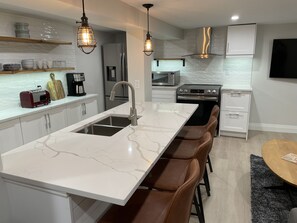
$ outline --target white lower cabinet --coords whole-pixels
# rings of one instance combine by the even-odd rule
[[[152,101],[155,102],[167,102],[176,103],[176,89],[172,89],[164,87],[165,88],[159,89],[153,89],[152,92]]]
[[[237,137],[248,138],[248,128],[250,111],[251,91],[241,90],[235,89],[222,90],[221,104],[220,121],[220,126],[219,135],[232,136]]]
[[[6,152],[23,144],[23,140],[20,122],[19,118],[12,120],[0,124],[0,154]]]
[[[76,123],[82,120],[90,117],[99,113],[98,112],[97,100],[94,98],[90,99],[88,99],[82,102],[73,103],[68,105],[67,108],[67,119],[68,125],[71,125]]]
[[[56,131],[63,128],[67,126],[67,119],[66,108],[64,106],[52,109],[46,111],[23,117],[20,118],[21,122],[23,137],[24,143],[27,143],[37,139],[41,137]]]
[[[11,222],[34,223],[93,223],[97,222],[97,219],[103,216],[103,215],[110,206],[108,203],[65,193],[29,185],[8,180],[4,180],[8,191],[11,216]]]

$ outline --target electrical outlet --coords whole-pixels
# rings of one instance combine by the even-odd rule
[[[138,89],[139,87],[140,89],[140,81],[139,80],[135,80],[134,85],[136,86],[134,87]]]

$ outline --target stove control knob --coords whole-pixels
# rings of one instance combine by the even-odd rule
[[[186,89],[183,91],[186,93],[189,91]]]
[[[216,90],[212,90],[212,93],[215,94],[218,92]]]
[[[207,90],[207,93],[211,93],[211,90]]]
[[[183,92],[184,90],[183,89],[179,89],[179,92]]]

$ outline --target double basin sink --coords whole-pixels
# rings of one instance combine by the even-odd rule
[[[107,136],[111,136],[115,134],[127,126],[131,124],[131,120],[126,116],[127,117],[123,116],[111,115],[97,122],[84,127],[76,132],[76,133],[87,134],[98,135]]]

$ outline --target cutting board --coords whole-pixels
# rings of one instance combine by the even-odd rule
[[[47,85],[51,98],[51,100],[58,100],[64,98],[65,98],[65,94],[62,83],[60,80],[56,80],[55,78],[55,74],[53,73],[50,74],[51,81],[48,81]]]

